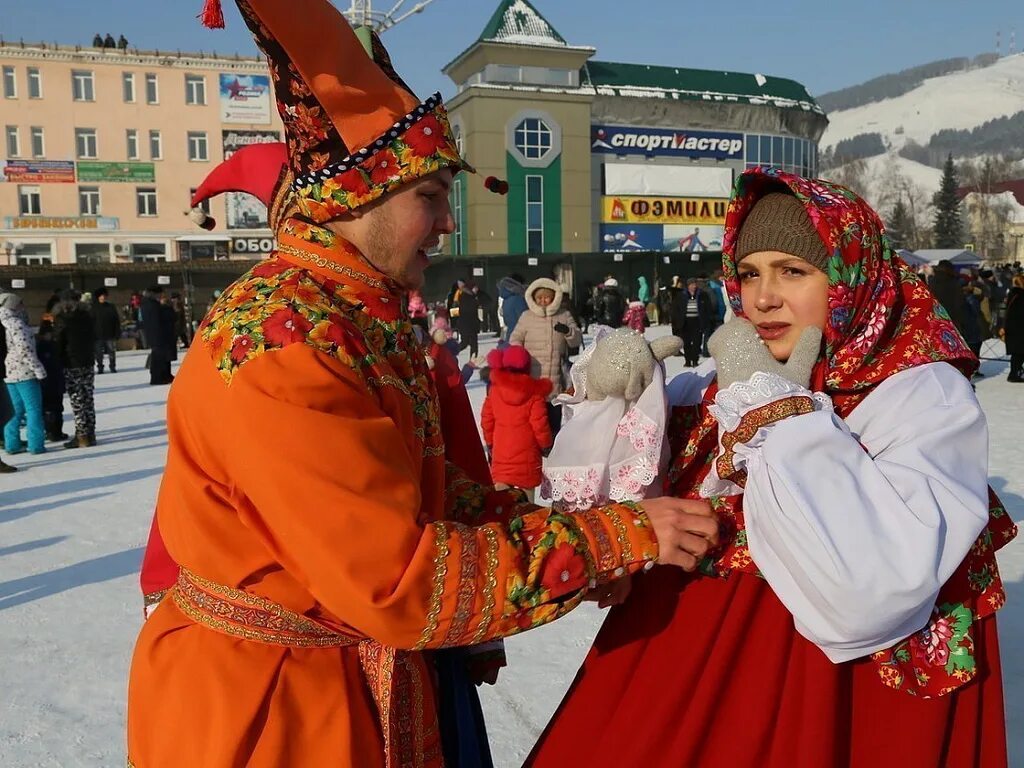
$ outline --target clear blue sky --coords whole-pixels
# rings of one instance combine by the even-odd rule
[[[1024,45],[1024,2],[1017,0],[750,0],[533,0],[535,6],[571,44],[596,46],[597,59],[762,73],[797,79],[815,95],[936,59],[994,51],[996,30],[1002,28],[1003,51],[1007,51],[1010,29],[1016,25],[1021,49]],[[256,54],[233,1],[225,0],[227,30],[205,31],[195,19],[203,0],[0,0],[0,36],[6,39],[89,45],[95,33],[123,34],[138,48]],[[427,10],[385,34],[384,39],[399,72],[422,98],[438,88],[449,95],[454,88],[439,69],[478,37],[499,0],[435,0]],[[375,6],[388,10],[394,0],[376,0]],[[348,7],[348,0],[336,0],[338,7]]]

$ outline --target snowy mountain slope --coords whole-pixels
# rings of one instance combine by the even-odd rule
[[[864,133],[877,132],[894,148],[901,148],[909,138],[924,145],[935,132],[944,129],[972,129],[991,119],[1009,115],[1024,110],[1024,53],[1001,58],[992,66],[954,73],[926,80],[918,87],[903,95],[854,108],[829,113],[830,124],[820,142],[822,150],[835,146],[839,141]]]
[[[848,185],[885,217],[890,211],[898,198],[902,198],[918,217],[919,221],[931,220],[932,212],[932,197],[939,187],[942,174],[941,170],[904,158],[892,151],[886,154],[868,158],[863,161],[863,172],[857,175],[861,183],[853,183],[850,178],[851,164],[822,172],[822,176]]]

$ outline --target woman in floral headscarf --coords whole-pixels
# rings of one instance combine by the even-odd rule
[[[710,340],[718,377],[702,394],[697,374],[684,374],[670,382],[672,459],[665,488],[679,497],[706,498],[718,514],[729,543],[690,576],[659,568],[633,578],[631,595],[611,612],[569,694],[527,763],[532,766],[751,766],[862,767],[1006,766],[1007,756],[995,611],[1005,602],[994,555],[1017,531],[987,484],[987,427],[968,380],[978,363],[924,284],[892,253],[879,217],[845,187],[758,168],[741,175],[729,206],[723,260],[728,295],[736,316]]]

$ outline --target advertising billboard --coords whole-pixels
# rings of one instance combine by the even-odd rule
[[[155,183],[155,164],[150,162],[113,162],[79,161],[77,165],[77,177],[79,182],[113,182],[136,183]]]
[[[228,124],[270,124],[272,110],[270,75],[242,75],[234,73],[220,73],[219,78],[219,90],[221,121]]]
[[[719,225],[724,223],[729,200],[722,198],[681,198],[659,197],[617,196],[606,196],[601,199],[601,222],[608,223],[708,224]]]
[[[624,126],[592,125],[592,152],[622,155],[634,154],[650,156],[671,156],[697,159],[734,160],[744,159],[744,135],[740,133],[683,129],[645,128]]]
[[[71,161],[35,161],[7,160],[6,162],[0,161],[1,174],[0,180],[8,182],[32,184],[45,183],[75,183],[75,163]]]

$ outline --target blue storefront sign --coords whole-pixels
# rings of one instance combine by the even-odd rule
[[[630,154],[671,156],[701,159],[743,159],[744,138],[742,133],[701,131],[684,129],[680,130],[594,125],[592,129],[592,152],[599,153],[626,155]]]

